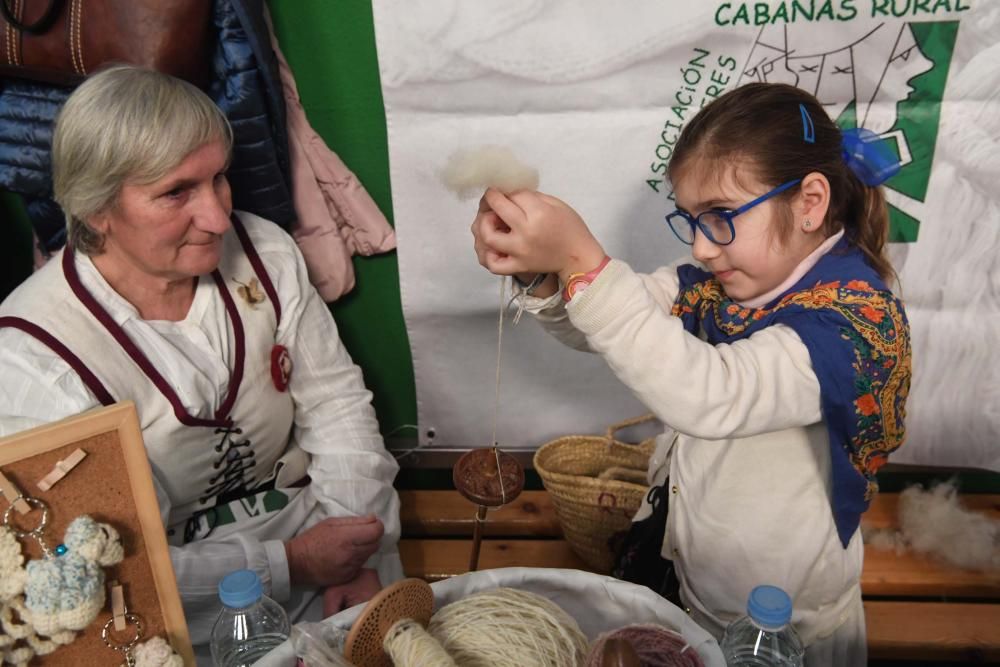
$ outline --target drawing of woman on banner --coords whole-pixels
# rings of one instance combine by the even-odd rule
[[[892,208],[891,241],[912,242],[916,240],[920,222],[925,216],[924,206],[938,128],[940,104],[957,32],[958,22],[924,23],[856,22],[839,24],[835,30],[810,24],[768,26],[761,30],[744,69],[743,79],[788,83],[813,92],[842,127],[864,127],[892,142],[904,165],[901,173],[887,183],[887,196]]]

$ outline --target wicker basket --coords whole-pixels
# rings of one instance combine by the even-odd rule
[[[552,501],[566,539],[578,556],[597,572],[608,573],[612,567],[618,543],[627,530],[647,491],[646,475],[649,459],[655,446],[653,437],[637,445],[623,443],[615,439],[615,432],[623,428],[656,419],[650,414],[611,425],[604,436],[565,436],[544,444],[535,453],[533,462]]]

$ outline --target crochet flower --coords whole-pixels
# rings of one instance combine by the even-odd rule
[[[64,540],[66,553],[29,562],[27,566],[27,581],[25,585],[25,604],[28,620],[41,635],[50,635],[67,630],[81,630],[90,624],[104,605],[105,597],[103,566],[113,565],[121,561],[124,555],[119,534],[110,525],[97,522],[88,516],[82,516],[75,519],[67,529]]]
[[[173,650],[166,640],[161,637],[154,637],[146,642],[138,645],[135,650],[136,667],[183,667],[183,659],[177,654]]]

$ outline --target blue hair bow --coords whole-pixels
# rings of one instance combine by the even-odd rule
[[[864,128],[842,129],[842,155],[845,162],[855,175],[866,185],[872,187],[882,184],[901,170],[900,161],[883,139],[873,132]]]

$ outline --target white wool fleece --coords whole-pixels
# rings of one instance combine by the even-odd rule
[[[537,170],[522,163],[509,148],[488,145],[477,148],[459,150],[452,154],[440,175],[442,182],[462,200],[481,194],[486,189],[492,187],[506,193],[522,190],[534,190],[538,188],[539,175]]]
[[[884,550],[895,550],[898,554],[910,550],[933,556],[961,568],[980,570],[1000,569],[1000,523],[984,514],[962,507],[955,485],[943,482],[926,491],[921,486],[912,486],[901,492],[899,508],[900,531],[884,530],[865,531],[865,540],[870,546]]]

